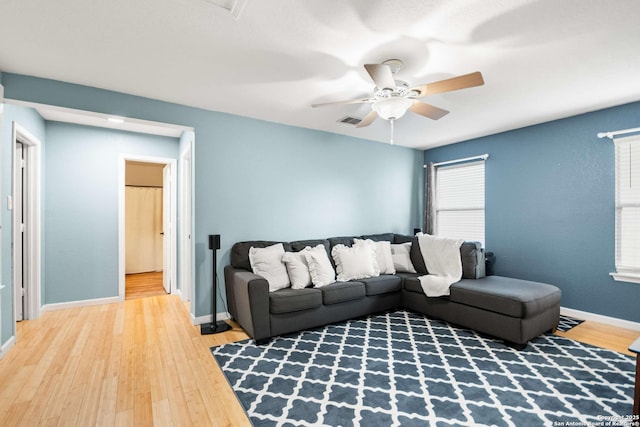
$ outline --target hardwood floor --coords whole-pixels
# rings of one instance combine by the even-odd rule
[[[187,307],[176,295],[165,295],[127,300],[122,303],[46,312],[39,319],[19,322],[17,333],[17,343],[0,362],[0,426],[66,425],[91,426],[169,426],[173,425],[216,426],[241,426],[250,425],[239,403],[209,351],[209,347],[248,338],[236,324],[231,331],[215,335],[200,335],[199,328],[191,324]],[[629,344],[639,336],[640,332],[620,329],[588,321],[567,332],[558,334],[618,351],[626,351]]]
[[[17,333],[17,343],[0,362],[0,426],[64,425],[149,426],[193,425],[198,426],[237,426],[250,425],[240,405],[209,351],[210,346],[248,338],[239,327],[220,335],[200,335],[199,327],[191,325],[188,310],[178,296],[166,295],[128,300],[122,303],[46,312],[39,319],[19,322]]]
[[[566,332],[555,331],[555,335],[564,336],[569,338],[596,346],[610,349],[622,353],[635,356],[635,353],[630,352],[627,347],[640,336],[640,331],[631,330],[591,321],[586,321]]]
[[[151,273],[128,274],[125,277],[125,299],[143,298],[151,296],[155,296],[166,295],[163,285],[163,272],[149,272]]]

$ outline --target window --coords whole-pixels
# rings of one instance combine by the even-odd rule
[[[485,235],[485,161],[458,164],[449,166],[435,166],[435,190],[434,205],[435,215],[433,228],[435,235],[446,237],[463,239],[467,241],[480,241],[484,247]]]
[[[616,273],[611,273],[615,279],[640,283],[640,136],[614,139],[615,148],[616,200],[616,232],[615,236],[616,256]]]

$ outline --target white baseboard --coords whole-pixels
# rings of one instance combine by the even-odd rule
[[[564,315],[585,320],[590,320],[614,326],[632,330],[640,331],[640,323],[578,310],[564,307],[561,307],[560,312]],[[61,303],[47,304],[41,307],[41,312],[98,305],[115,303],[124,301],[119,297],[108,297],[108,298],[74,301]],[[210,315],[196,317],[190,312],[190,318],[193,325],[198,325],[212,322],[212,316]],[[216,321],[227,320],[231,318],[228,312],[217,313]],[[0,348],[0,355],[4,354],[6,345],[10,343],[9,349],[15,342],[15,338],[12,338]],[[180,290],[176,290],[175,294],[182,297]]]
[[[209,315],[196,317],[195,318],[193,314],[189,314],[193,325],[198,325],[212,322],[212,315]],[[231,318],[230,314],[227,312],[223,312],[225,313],[217,313],[216,318],[217,321],[221,321],[227,320]]]
[[[622,328],[638,331],[640,331],[640,323],[612,317],[587,312],[563,307],[561,307],[560,311],[562,315],[578,318],[578,319],[589,320]]]
[[[16,339],[15,335],[8,339],[7,342],[0,347],[0,361],[15,344],[16,343]]]
[[[118,297],[111,297],[95,299],[83,300],[66,302],[49,304],[43,305],[41,308],[41,312],[52,311],[73,308],[77,308],[97,305],[117,303],[123,301],[122,297],[116,296]]]

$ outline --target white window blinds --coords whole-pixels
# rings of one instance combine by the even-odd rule
[[[467,241],[480,241],[484,247],[485,235],[485,161],[466,163],[449,166],[440,166],[436,168],[435,177],[435,234],[439,236],[463,239]]]
[[[640,136],[635,136],[613,140],[615,144],[616,172],[616,269],[618,274],[636,276],[640,280]]]

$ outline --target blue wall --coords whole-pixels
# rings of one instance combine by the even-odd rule
[[[639,102],[472,140],[425,151],[425,162],[436,162],[488,153],[490,157],[486,163],[486,248],[497,255],[496,274],[551,283],[563,289],[562,307],[640,322],[640,284],[614,281],[608,274],[615,271],[615,247],[614,243],[615,221],[614,209],[615,193],[614,147],[610,139],[597,139],[597,132],[638,127],[640,114]]]
[[[47,122],[46,128],[45,183],[44,191],[45,253],[44,285],[46,292],[42,302],[46,304],[113,297],[118,297],[118,211],[119,169],[121,155],[140,155],[178,159],[179,141],[175,138],[155,136],[53,122]]]
[[[218,276],[222,278],[222,267],[228,263],[230,248],[234,242],[247,239],[300,239],[345,234],[376,233],[385,231],[408,233],[421,222],[423,162],[421,151],[199,109],[103,90],[3,72],[2,80],[7,98],[189,126],[195,129],[194,165],[195,231],[195,294],[191,299],[197,317],[210,314],[211,278],[211,252],[207,247],[207,234],[222,234]],[[78,289],[87,284],[78,278],[65,289]],[[63,233],[63,230],[48,230],[47,234]],[[72,298],[65,293],[59,297]]]
[[[24,129],[41,142],[42,146],[41,150],[42,156],[47,151],[44,147],[45,141],[45,122],[39,114],[31,109],[13,105],[4,105],[1,133],[2,150],[0,154],[2,175],[1,180],[0,210],[2,225],[2,266],[1,283],[6,287],[2,292],[2,307],[0,307],[2,329],[0,333],[0,345],[4,343],[15,334],[15,326],[13,310],[13,290],[11,247],[12,237],[12,212],[8,210],[7,197],[12,194],[12,190],[13,122],[17,123]]]
[[[225,125],[218,128],[217,143],[203,142],[201,132],[196,128],[195,210],[196,216],[196,271],[209,280],[210,256],[202,238],[209,234],[222,234],[221,265],[227,264],[232,243],[243,240],[289,240],[385,232],[409,232],[420,223],[419,195],[422,191],[422,152],[375,142],[354,139],[337,135],[228,115],[224,121]],[[209,287],[205,287],[206,300],[199,299],[201,314],[210,304]]]

